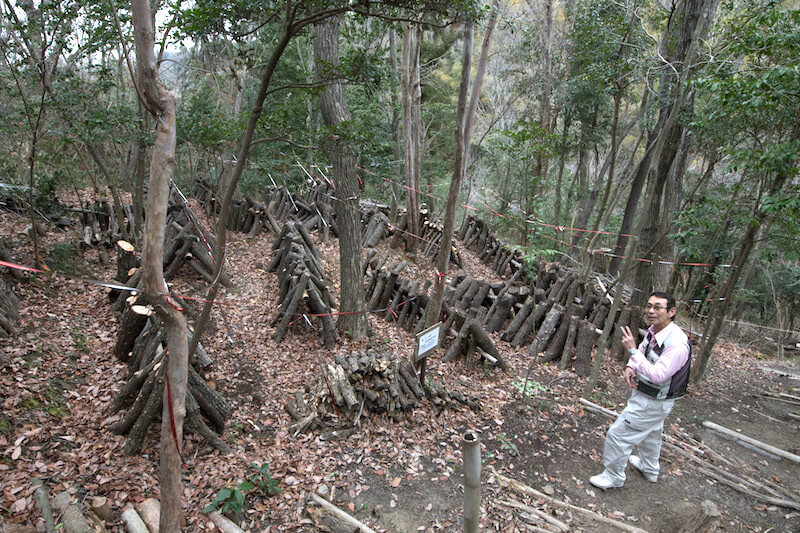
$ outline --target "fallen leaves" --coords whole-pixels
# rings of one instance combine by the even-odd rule
[[[323,440],[314,434],[292,439],[282,406],[289,391],[301,390],[318,369],[318,358],[325,360],[379,342],[402,353],[414,344],[414,338],[380,318],[370,317],[374,340],[355,343],[345,340],[331,352],[322,351],[310,340],[317,332],[302,325],[280,346],[271,341],[269,324],[277,292],[275,274],[249,265],[262,263],[273,237],[266,234],[250,240],[239,234],[230,234],[230,271],[238,286],[225,309],[236,346],[231,347],[219,314],[212,315],[220,323],[202,339],[214,362],[213,375],[221,393],[237,407],[224,437],[235,451],[227,457],[211,451],[190,433],[186,436],[188,469],[183,481],[189,531],[202,531],[208,527],[204,516],[195,511],[210,502],[224,485],[235,485],[250,475],[249,461],[268,462],[270,473],[284,491],[282,496],[247,498],[247,521],[252,531],[285,531],[310,522],[304,517],[304,495],[309,491],[325,491],[352,513],[368,512],[367,522],[381,526],[383,514],[406,512],[418,520],[410,530],[450,530],[459,522],[461,498],[460,447],[462,431],[481,428],[484,453],[494,453],[495,467],[512,469],[537,481],[544,492],[603,510],[606,496],[569,479],[584,480],[586,463],[598,464],[605,426],[574,402],[583,383],[578,379],[553,382],[551,392],[521,404],[510,382],[525,372],[528,362],[526,353],[514,351],[504,343],[496,343],[513,367],[509,374],[471,369],[429,358],[428,374],[433,383],[485,398],[483,413],[447,409],[439,413],[424,401],[418,410],[395,421],[382,415],[363,419],[359,432],[346,439]],[[24,305],[19,338],[0,342],[12,365],[0,374],[0,404],[14,421],[10,433],[0,432],[0,485],[4,501],[0,505],[21,520],[34,512],[28,485],[32,474],[47,472],[49,490],[87,491],[108,497],[116,509],[158,494],[157,429],[150,430],[141,456],[127,457],[121,453],[122,440],[107,430],[121,415],[110,415],[102,409],[122,384],[128,369],[111,355],[119,321],[110,312],[105,289],[65,282],[54,276],[51,288],[21,284],[20,300]],[[731,388],[727,393],[735,398],[738,374],[749,371],[740,352],[723,354],[718,360],[721,380],[697,386],[697,398]],[[71,413],[60,420],[39,409],[24,408],[24,397],[47,399],[49,391],[60,397]],[[496,530],[514,530],[515,516],[486,503],[483,525],[496,524]],[[603,374],[610,388],[601,392],[614,404],[626,395],[616,387],[614,362],[610,361]],[[327,272],[338,272],[337,242],[319,244]],[[176,279],[173,290],[181,294],[200,294],[206,284],[192,279]],[[536,365],[530,378],[546,383],[564,374],[551,366]],[[423,260],[407,269],[423,282],[435,277],[433,265]],[[111,279],[116,273],[112,265],[100,266],[89,249],[86,255],[98,279]],[[467,267],[474,278],[492,279],[491,270],[475,258]],[[685,470],[681,479],[710,492],[720,490],[695,481],[695,473]],[[619,504],[618,517],[646,516]],[[518,455],[500,446],[497,437],[502,431],[508,444],[518,448]],[[89,352],[78,351],[79,334],[87,337]],[[499,488],[487,482],[485,489],[487,503]],[[746,504],[750,515],[774,509]],[[689,490],[676,490],[676,498],[685,497]],[[386,247],[379,253],[394,253]]]

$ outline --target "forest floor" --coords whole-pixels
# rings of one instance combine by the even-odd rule
[[[209,531],[215,528],[202,512],[224,486],[233,487],[255,473],[249,463],[266,464],[283,493],[271,496],[248,492],[239,522],[249,531],[316,531],[306,509],[307,494],[314,491],[378,531],[462,531],[461,440],[466,430],[479,431],[482,448],[481,526],[484,531],[525,531],[548,526],[503,503],[512,500],[538,508],[568,524],[571,531],[611,531],[608,526],[502,487],[494,472],[510,477],[558,499],[649,531],[677,531],[706,499],[713,501],[722,512],[721,531],[800,531],[800,512],[749,497],[702,473],[687,457],[667,449],[662,452],[662,474],[655,485],[630,470],[624,488],[604,491],[593,488],[587,478],[601,471],[602,442],[611,420],[585,409],[579,401],[585,379],[551,364],[531,366],[529,396],[520,393],[530,361],[526,346],[519,351],[494,338],[510,368],[508,372],[485,366],[468,368],[464,361],[441,363],[442,349],[428,358],[428,375],[434,384],[480,398],[481,410],[449,407],[440,412],[428,401],[396,420],[384,415],[365,415],[357,432],[341,439],[317,432],[292,435],[284,402],[319,376],[320,361],[369,347],[404,354],[414,349],[414,337],[374,314],[369,317],[374,336],[358,343],[343,337],[334,351],[325,351],[314,340],[315,332],[302,322],[296,323],[283,343],[274,343],[269,323],[276,309],[276,275],[267,271],[273,237],[229,234],[228,270],[237,285],[222,297],[227,326],[218,311],[203,342],[214,362],[212,377],[235,411],[223,437],[234,451],[224,456],[190,433],[185,441],[184,505],[187,531]],[[0,341],[5,360],[0,368],[0,523],[44,527],[34,500],[31,477],[42,478],[52,493],[67,491],[82,503],[104,495],[117,513],[147,497],[158,497],[158,430],[152,426],[141,455],[130,457],[123,454],[124,439],[107,429],[120,415],[108,415],[109,403],[124,383],[128,369],[112,355],[119,321],[108,304],[107,289],[77,279],[111,280],[115,273],[114,255],[103,265],[96,249],[72,259],[63,251],[79,240],[75,233],[49,231],[43,243],[52,273],[28,276],[14,287],[21,304],[18,336]],[[693,386],[668,419],[666,433],[728,458],[730,470],[800,494],[800,465],[759,454],[701,426],[708,420],[794,453],[800,453],[799,423],[784,416],[791,406],[761,394],[765,392],[797,393],[800,388],[798,361],[776,361],[764,354],[723,342],[715,349],[706,380]],[[591,401],[619,412],[628,396],[618,361],[603,364],[601,383]],[[8,241],[15,261],[32,265],[29,243],[21,233],[27,222],[13,213],[0,213],[0,235]],[[201,297],[205,286],[188,268],[172,288],[178,294]],[[338,247],[335,241],[319,244],[329,279],[338,280]],[[469,251],[463,252],[469,275],[489,280],[497,277]],[[435,277],[431,262],[422,259],[405,270],[403,276],[426,280]],[[124,531],[120,521],[110,522],[109,530]],[[330,290],[338,295],[337,280]]]

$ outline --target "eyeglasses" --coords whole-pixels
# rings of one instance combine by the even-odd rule
[[[659,305],[657,304],[655,305],[648,303],[645,306],[645,310],[650,310],[659,311],[667,309],[667,307],[665,306]]]

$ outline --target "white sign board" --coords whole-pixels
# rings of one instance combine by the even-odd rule
[[[441,322],[438,323],[423,331],[417,335],[417,349],[415,355],[415,362],[420,360],[427,356],[427,353],[438,347],[441,327]]]

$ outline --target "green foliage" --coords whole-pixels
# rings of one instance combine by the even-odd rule
[[[278,481],[270,475],[268,463],[258,464],[251,462],[250,464],[256,472],[247,480],[234,487],[223,487],[213,501],[203,509],[203,512],[208,513],[218,509],[224,514],[237,514],[243,511],[246,494],[256,489],[264,496],[269,496],[282,494],[282,490],[278,485]]]
[[[223,487],[213,501],[203,509],[203,512],[209,513],[218,509],[224,514],[231,513],[235,514],[242,512],[244,504],[244,494],[240,488]]]
[[[502,449],[514,456],[518,456],[519,452],[518,448],[511,438],[507,437],[505,434],[501,433],[497,435],[497,440],[500,444],[501,448]]]
[[[279,488],[277,480],[272,477],[269,472],[269,466],[267,462],[259,465],[254,462],[249,463],[257,472],[250,477],[250,484],[261,492],[265,496],[270,496],[280,494],[282,494],[282,489]]]
[[[530,397],[535,398],[539,392],[552,392],[551,389],[536,381],[527,380],[527,385],[524,380],[513,381],[512,385],[515,389]]]

